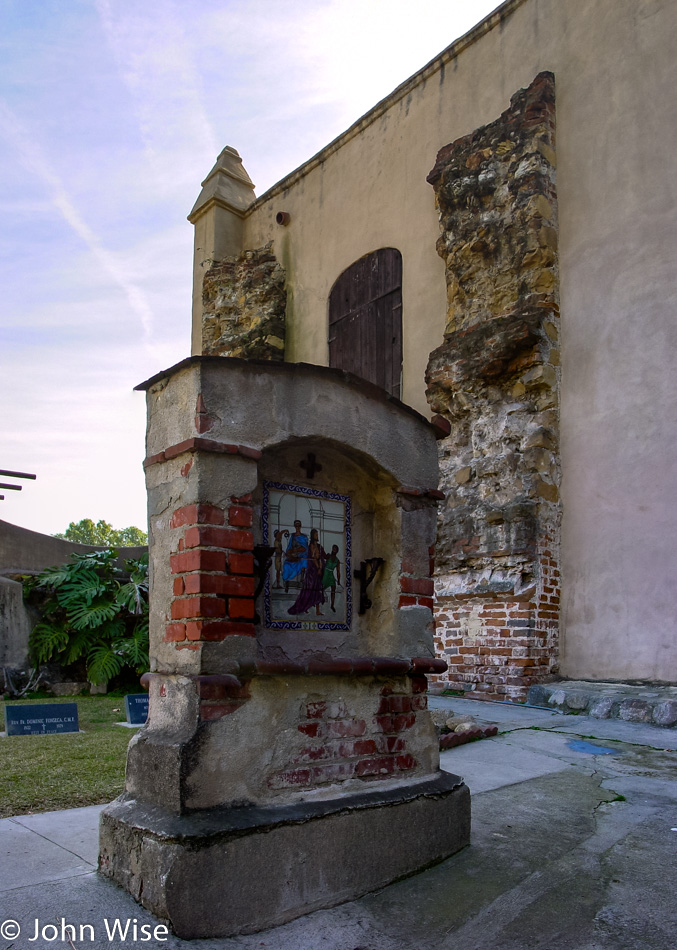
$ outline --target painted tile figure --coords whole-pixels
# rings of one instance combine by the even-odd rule
[[[289,592],[289,582],[298,577],[303,585],[307,562],[307,556],[309,543],[308,538],[302,531],[302,522],[297,520],[294,524],[294,533],[290,538],[288,543],[282,576],[285,584],[285,591]]]
[[[273,543],[274,553],[275,581],[274,588],[279,590],[281,586],[281,580],[283,557],[283,538],[289,538],[289,531],[276,530],[273,535],[274,539]]]
[[[330,553],[327,557],[324,563],[322,582],[322,586],[325,591],[329,587],[331,591],[331,601],[330,605],[332,612],[335,612],[335,601],[337,585],[341,584],[341,563],[338,554],[338,545],[333,545]]]
[[[288,610],[289,614],[294,615],[307,613],[315,605],[317,616],[322,616],[319,606],[325,602],[323,583],[323,571],[327,556],[319,542],[318,529],[312,528],[310,534],[310,542],[307,549],[307,556],[305,560],[305,570],[302,588],[295,602]]]
[[[274,550],[273,564],[266,582],[264,595],[265,621],[267,627],[315,630],[349,629],[351,614],[351,591],[344,581],[349,577],[350,545],[350,499],[346,496],[304,487],[268,482],[264,484],[263,516],[264,543],[271,539]],[[330,613],[322,608],[329,601]]]

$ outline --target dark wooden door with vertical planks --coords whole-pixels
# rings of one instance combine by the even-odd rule
[[[332,289],[329,301],[329,366],[344,369],[372,382],[399,398],[402,361],[402,261],[400,252],[393,248],[382,248],[356,261],[340,275]]]

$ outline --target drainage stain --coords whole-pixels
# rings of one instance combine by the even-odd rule
[[[614,749],[597,745],[582,739],[571,739],[567,741],[567,746],[574,751],[587,754],[596,755],[622,755],[623,753],[619,750]]]

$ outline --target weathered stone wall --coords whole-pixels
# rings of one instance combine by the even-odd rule
[[[260,359],[283,360],[285,348],[285,314],[286,304],[285,273],[268,244],[264,247],[245,251],[242,256],[213,262],[204,277],[203,290],[203,321],[202,336],[203,354]]]
[[[434,188],[442,232],[436,247],[446,266],[448,312],[443,344],[431,353],[427,371],[428,399],[433,410],[450,422],[450,434],[440,442],[441,486],[448,498],[440,516],[437,549],[437,649],[452,667],[442,680],[495,697],[523,698],[529,685],[547,678],[557,662],[559,599],[559,312],[555,170],[555,96],[553,74],[541,72],[529,87],[518,92],[500,118],[443,148],[428,179]]]
[[[0,668],[6,667],[15,671],[29,668],[29,653],[28,646],[31,629],[37,620],[23,603],[23,586],[19,582],[0,576]]]

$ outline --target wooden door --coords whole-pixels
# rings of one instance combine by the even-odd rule
[[[402,363],[402,261],[400,252],[393,248],[382,248],[356,261],[340,275],[331,291],[329,302],[329,366],[344,369],[372,382],[399,398]]]

